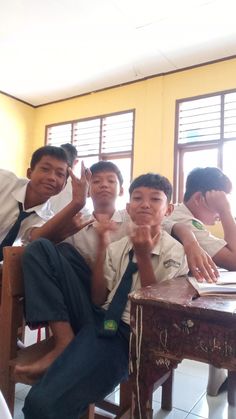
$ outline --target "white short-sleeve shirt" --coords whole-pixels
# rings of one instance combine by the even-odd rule
[[[174,205],[174,210],[169,218],[174,222],[179,222],[190,226],[198,241],[201,247],[213,258],[222,248],[226,246],[226,241],[215,236],[210,233],[202,222],[194,217],[190,210],[188,209],[184,203]]]
[[[96,258],[97,250],[97,245],[98,241],[96,229],[95,230],[96,220],[94,223],[90,224],[85,227],[80,231],[72,236],[68,237],[64,242],[70,243],[84,258],[91,268],[94,263]],[[126,210],[116,210],[111,218],[111,220],[115,222],[117,227],[116,231],[109,233],[110,242],[116,241],[127,235],[128,231],[128,227],[130,223],[130,218]],[[85,222],[89,220],[94,220],[93,214],[82,217],[82,222]]]
[[[0,170],[0,244],[6,236],[8,232],[15,222],[19,214],[19,209],[18,202],[21,202],[24,210],[24,204],[27,187],[29,180],[24,178],[18,178],[14,173],[1,169]],[[21,222],[21,226],[14,244],[17,245],[26,244],[29,239],[29,234],[32,227],[39,227],[45,223],[49,219],[54,215],[51,210],[49,200],[43,204],[27,209],[26,212],[36,211]]]
[[[96,228],[95,230],[96,221],[93,223],[88,225],[76,234],[65,239],[65,242],[69,243],[77,249],[78,251],[84,258],[90,267],[92,267],[95,261],[97,252],[97,241],[98,243]],[[125,236],[127,236],[129,232],[129,227],[131,223],[131,220],[128,213],[127,214],[126,208],[122,210],[116,210],[111,218],[111,220],[115,222],[117,227],[116,231],[109,233],[109,238],[111,243],[119,240]],[[174,223],[167,217],[163,223],[163,229],[170,234]],[[85,222],[91,220],[95,220],[92,214],[83,216],[81,222]]]
[[[183,246],[177,241],[164,231],[162,231],[160,239],[152,251],[152,263],[154,272],[158,283],[175,277],[187,274],[189,269],[187,264]],[[107,301],[103,306],[103,308],[107,309],[114,295],[128,264],[129,258],[129,252],[132,247],[132,244],[127,236],[122,239],[110,244],[107,249],[104,267],[104,275],[107,282],[107,287],[110,291]],[[141,284],[139,272],[138,272],[133,275],[133,281],[130,293],[140,288]],[[122,316],[123,321],[128,324],[130,323],[130,302],[128,301]],[[136,261],[134,256],[133,261]]]

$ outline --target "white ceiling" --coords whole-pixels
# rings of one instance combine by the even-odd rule
[[[0,0],[0,91],[4,92],[36,106],[131,81],[140,79],[156,74],[160,74],[230,56],[236,55],[236,0],[80,0]]]

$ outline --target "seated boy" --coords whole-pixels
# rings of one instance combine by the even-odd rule
[[[96,226],[99,221],[112,221],[112,229],[109,233],[109,240],[112,242],[121,238],[127,234],[127,229],[130,222],[130,218],[126,210],[116,210],[116,201],[118,196],[122,196],[123,192],[123,177],[118,167],[113,162],[107,161],[99,161],[90,167],[91,176],[89,190],[89,196],[91,197],[94,209],[92,213],[82,217],[83,222],[88,223],[88,225],[77,233],[72,236],[67,238],[65,242],[69,243],[81,254],[91,268],[93,266],[96,256],[96,251],[98,243],[98,239],[96,230]]]
[[[1,208],[0,215],[0,260],[2,260],[2,253],[3,247],[8,245],[25,243],[38,237],[43,236],[56,240],[62,238],[58,234],[58,225],[60,225],[60,229],[67,228],[68,220],[76,214],[85,203],[87,190],[87,184],[84,173],[80,181],[73,176],[73,181],[76,185],[75,186],[74,198],[64,211],[54,217],[53,221],[47,222],[54,214],[51,210],[49,198],[59,193],[64,187],[66,183],[68,175],[68,165],[66,153],[61,147],[45,146],[36,150],[33,154],[31,160],[30,167],[27,171],[28,180],[19,178],[11,172],[1,169],[0,172],[0,204]],[[22,211],[25,212],[26,217],[21,220],[18,224],[18,228],[10,238],[8,234]]]
[[[232,186],[230,179],[219,169],[215,167],[208,167],[204,168],[195,168],[189,174],[186,181],[186,186],[183,203],[176,205],[170,219],[175,222],[179,222],[185,224],[190,227],[201,247],[210,255],[217,266],[223,268],[230,270],[236,270],[236,226],[235,219],[231,211],[230,205],[227,196],[231,192]],[[226,376],[224,371],[210,367],[210,372],[207,391],[209,395],[216,395]],[[224,233],[224,239],[219,238],[211,234],[208,230],[205,225],[214,225],[220,219]],[[194,268],[192,268],[193,274],[195,274]]]
[[[45,239],[36,240],[27,247],[23,259],[23,266],[25,281],[26,318],[28,322],[49,322],[54,337],[54,346],[51,352],[34,364],[17,368],[15,372],[19,378],[23,376],[31,383],[35,382],[26,399],[24,409],[25,419],[76,419],[82,415],[89,404],[102,399],[114,389],[128,374],[130,305],[127,301],[127,292],[185,274],[188,270],[182,245],[160,229],[163,218],[171,212],[172,208],[170,203],[172,188],[168,180],[157,174],[146,174],[135,179],[130,186],[130,203],[126,206],[133,223],[132,229],[129,236],[107,245],[107,234],[112,226],[109,222],[101,223],[98,227],[98,239],[97,256],[91,281],[91,295],[89,295],[70,264],[57,247]],[[115,321],[107,322],[105,316],[109,316],[109,307],[112,308],[112,301],[116,299],[116,293],[130,258],[132,258],[131,249],[133,249],[137,272],[134,268],[131,284],[124,297],[122,314]],[[112,328],[108,327],[111,323],[116,327]]]
[[[118,196],[122,196],[123,192],[123,177],[118,167],[113,163],[109,161],[100,161],[90,166],[91,177],[90,181],[89,194],[93,202],[94,210],[92,214],[81,219],[89,224],[77,233],[72,236],[67,238],[65,241],[73,246],[83,257],[91,268],[94,264],[98,239],[96,231],[96,225],[99,220],[107,219],[112,221],[112,229],[109,233],[109,240],[112,242],[121,238],[127,234],[127,230],[130,222],[130,218],[126,210],[116,210],[116,201]],[[178,223],[169,222],[166,216],[163,228],[168,232],[173,232],[179,240],[183,242],[190,269],[197,266],[199,271],[194,273],[197,279],[204,277],[208,279],[209,277],[214,279],[214,265],[210,258],[202,251],[194,237],[185,225]],[[64,254],[74,263],[74,258],[75,252],[64,245]]]

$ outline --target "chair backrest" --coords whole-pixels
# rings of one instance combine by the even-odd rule
[[[22,255],[24,251],[24,247],[5,247],[3,251],[4,255],[3,273],[3,277],[7,277],[9,279],[5,282],[7,283],[8,291],[12,297],[20,297],[24,296],[23,274],[22,272],[21,261]]]

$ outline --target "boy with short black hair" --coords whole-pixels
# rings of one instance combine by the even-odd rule
[[[217,266],[230,270],[236,270],[236,223],[231,211],[230,204],[228,200],[227,195],[231,192],[232,184],[229,178],[219,169],[215,167],[207,167],[203,168],[195,168],[189,174],[186,181],[186,188],[184,196],[184,203],[176,205],[170,219],[175,222],[180,222],[189,226],[196,237],[201,247],[210,255]],[[204,225],[213,225],[219,220],[221,221],[224,233],[224,239],[221,239],[211,234]]]
[[[215,167],[206,167],[204,168],[195,168],[189,174],[186,181],[186,186],[183,203],[176,205],[170,219],[174,222],[182,223],[189,227],[194,234],[200,246],[210,255],[217,266],[230,270],[236,270],[236,226],[235,219],[231,211],[230,204],[227,195],[231,192],[232,184],[229,178],[219,169]],[[224,384],[226,377],[225,371],[210,366],[210,371],[207,390],[208,395],[216,396],[222,384]],[[223,229],[224,235],[224,239],[212,235],[205,225],[213,225],[220,219]],[[197,272],[197,266],[191,270],[194,276]]]
[[[54,195],[58,194],[65,186],[68,175],[68,163],[65,151],[61,147],[45,146],[38,149],[33,153],[30,164],[30,168],[27,169],[27,175],[28,179],[21,179],[11,172],[1,169],[0,174],[0,253],[2,258],[2,251],[3,247],[14,243],[24,244],[37,237],[44,236],[54,240],[61,239],[61,232],[58,232],[58,224],[66,236],[67,223],[82,207],[86,201],[87,185],[88,181],[85,172],[82,175],[81,179],[73,178],[75,192],[73,200],[67,207],[64,212],[59,214],[51,220],[53,214],[51,210],[49,198]],[[16,222],[21,212],[24,212],[24,216],[18,225],[19,231],[15,230],[14,234],[10,238],[8,234]]]
[[[135,179],[130,188],[130,203],[126,206],[133,223],[130,236],[108,245],[107,234],[112,227],[110,222],[101,223],[98,227],[98,239],[97,256],[91,281],[91,298],[70,264],[52,243],[44,239],[37,240],[27,247],[23,259],[23,267],[25,279],[26,317],[29,322],[41,322],[48,321],[54,336],[55,345],[52,351],[38,362],[29,366],[20,367],[15,371],[19,379],[22,375],[31,383],[37,381],[30,391],[26,399],[24,409],[25,419],[76,419],[82,415],[89,404],[102,399],[114,389],[128,374],[130,305],[127,299],[127,292],[187,273],[188,269],[182,245],[166,233],[161,231],[161,223],[164,217],[172,211],[170,202],[171,185],[167,179],[155,174],[147,174]],[[110,314],[109,309],[125,272],[131,248],[133,248],[135,268],[130,284],[124,296],[124,308],[116,322],[107,322],[105,316]],[[115,328],[107,328],[111,323]]]
[[[89,224],[77,233],[66,239],[65,242],[70,244],[80,253],[91,268],[94,264],[98,242],[96,227],[97,223],[102,220],[104,222],[105,220],[112,223],[112,229],[107,233],[111,242],[118,240],[127,234],[127,229],[130,222],[130,218],[126,210],[116,210],[116,203],[117,197],[123,195],[123,177],[117,165],[112,162],[101,160],[90,167],[91,176],[89,190],[89,195],[93,203],[93,211],[91,214],[83,216],[84,217],[80,220]]]

